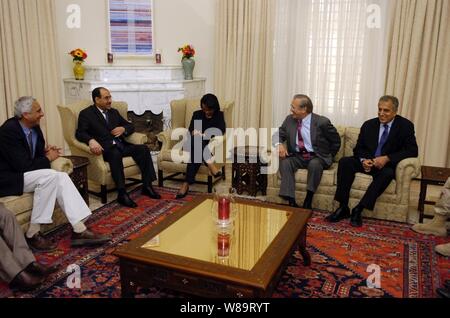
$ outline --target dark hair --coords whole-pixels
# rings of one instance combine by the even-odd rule
[[[384,95],[386,96],[382,96],[379,101],[379,105],[382,102],[386,102],[391,101],[394,107],[394,111],[397,112],[398,110],[399,105],[399,101],[397,97],[389,95]]]
[[[216,96],[212,94],[205,94],[201,99],[200,106],[204,105],[208,108],[214,110],[215,114],[218,111],[220,111],[220,105],[218,100]]]
[[[102,89],[106,90],[106,88],[102,87],[99,87],[95,88],[92,92],[92,99],[95,105],[95,98],[101,98],[101,91]]]
[[[313,109],[313,104],[310,98],[306,95],[300,94],[296,94],[294,97],[294,99],[299,99],[301,100],[300,105],[301,108],[305,108],[306,106],[307,113],[312,113]]]

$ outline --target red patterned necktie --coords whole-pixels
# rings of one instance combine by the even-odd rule
[[[302,120],[300,119],[297,124],[298,138],[297,145],[298,143],[299,151],[301,152],[305,150],[305,147],[303,138],[301,132],[302,124]]]

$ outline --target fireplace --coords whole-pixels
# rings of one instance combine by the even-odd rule
[[[158,141],[156,136],[163,131],[164,126],[163,117],[163,112],[158,114],[154,114],[151,110],[149,110],[140,115],[135,114],[133,111],[128,111],[127,117],[129,121],[133,124],[135,128],[135,132],[143,133],[143,134],[147,135],[148,140],[146,144],[151,151],[160,151],[161,147],[161,143]]]

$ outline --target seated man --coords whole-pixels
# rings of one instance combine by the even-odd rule
[[[40,105],[33,97],[26,96],[16,101],[15,106],[15,117],[8,119],[0,128],[0,197],[7,196],[18,196],[26,192],[34,192],[33,205],[29,229],[26,234],[28,244],[34,249],[40,251],[47,251],[55,249],[56,245],[46,240],[40,233],[40,224],[51,224],[56,200],[65,213],[73,228],[72,239],[72,246],[99,244],[106,242],[109,238],[95,234],[86,228],[83,222],[91,213],[88,207],[68,175],[51,169],[49,164],[60,156],[59,149],[53,146],[45,146],[45,141],[39,125],[40,121],[44,114]]]
[[[290,206],[297,207],[295,200],[295,173],[300,168],[307,168],[308,172],[307,177],[307,192],[302,208],[311,209],[313,196],[317,189],[320,183],[324,168],[330,168],[334,157],[340,148],[341,142],[339,134],[328,118],[312,113],[313,109],[313,103],[307,95],[295,95],[291,103],[291,115],[287,116],[278,132],[279,137],[274,136],[274,141],[279,143],[277,145],[280,158],[280,166],[281,182],[279,195],[288,201]]]
[[[350,216],[350,211],[348,206],[350,190],[357,172],[368,174],[372,176],[373,180],[361,200],[353,209],[351,215],[351,225],[355,227],[362,227],[362,213],[363,209],[373,210],[376,200],[384,191],[395,177],[395,170],[398,163],[405,158],[418,156],[418,147],[416,141],[413,123],[397,114],[399,102],[395,96],[382,96],[378,104],[378,117],[367,121],[362,125],[356,146],[353,151],[354,157],[343,157],[339,162],[337,177],[337,187],[334,199],[340,203],[340,207],[325,219],[330,222],[337,222]]]
[[[57,267],[48,267],[38,263],[26,242],[22,230],[13,214],[0,204],[0,279],[9,283],[10,287],[22,291],[29,291],[39,286],[48,275],[57,270]]]
[[[133,125],[124,119],[116,109],[111,108],[112,100],[110,92],[106,88],[98,87],[93,90],[92,97],[94,104],[80,112],[78,122],[78,127],[76,133],[76,138],[80,141],[88,144],[92,153],[96,155],[103,155],[104,160],[109,163],[112,177],[116,185],[118,193],[117,201],[121,204],[128,207],[137,207],[137,205],[128,195],[125,189],[125,178],[123,170],[123,157],[131,156],[140,168],[143,182],[142,194],[155,199],[161,199],[160,195],[153,190],[152,183],[156,177],[149,149],[144,145],[134,145],[125,141],[124,137],[131,135],[134,131]]]

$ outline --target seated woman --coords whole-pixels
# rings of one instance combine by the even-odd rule
[[[213,136],[224,135],[226,128],[223,111],[220,111],[220,106],[217,97],[212,94],[205,94],[201,100],[201,110],[194,112],[189,126],[190,138],[190,161],[187,165],[186,174],[186,181],[184,182],[176,196],[177,199],[184,198],[187,194],[189,189],[189,185],[195,183],[195,177],[202,163],[206,165],[214,177],[220,177],[223,173],[214,165],[210,151],[204,151],[208,145]],[[213,133],[211,134],[206,131],[209,129],[214,129]],[[206,137],[205,132],[207,132]]]

